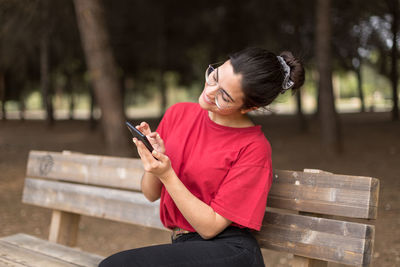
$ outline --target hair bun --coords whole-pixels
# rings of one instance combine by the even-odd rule
[[[289,51],[284,51],[280,53],[280,55],[285,61],[290,68],[290,80],[294,82],[294,86],[290,89],[295,90],[296,90],[300,88],[304,83],[305,77],[305,71],[302,63],[299,59],[295,58],[291,52]]]

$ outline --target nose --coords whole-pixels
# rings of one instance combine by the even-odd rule
[[[206,85],[206,89],[205,91],[208,97],[212,97],[214,99],[217,93],[219,88],[217,83],[217,85]]]

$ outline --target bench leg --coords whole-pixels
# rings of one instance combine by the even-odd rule
[[[312,259],[294,255],[294,256],[291,262],[291,266],[294,267],[326,267],[328,266],[328,262],[320,260]]]
[[[65,245],[72,247],[76,245],[77,239],[80,216],[79,214],[70,213],[57,210],[53,210],[50,228],[49,235],[49,241]]]

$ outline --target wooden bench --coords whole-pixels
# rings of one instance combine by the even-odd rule
[[[143,170],[140,160],[136,159],[89,155],[77,153],[61,153],[42,151],[30,151],[27,167],[27,175],[23,192],[23,203],[53,209],[48,241],[24,234],[18,234],[0,239],[0,266],[97,266],[102,257],[80,251],[71,247],[75,246],[79,230],[78,225],[81,215],[98,217],[121,222],[143,225],[149,227],[163,229],[159,219],[159,202],[149,203],[140,191],[140,181]],[[374,178],[333,174],[316,170],[294,171],[276,170],[273,175],[274,181],[268,200],[268,206],[265,216],[262,229],[256,236],[262,248],[290,253],[295,255],[292,262],[292,266],[327,266],[327,261],[359,266],[368,266],[371,262],[374,239],[374,226],[364,223],[349,221],[349,218],[377,219],[379,180]]]

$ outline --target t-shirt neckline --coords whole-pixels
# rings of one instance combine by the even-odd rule
[[[217,123],[212,120],[211,119],[207,110],[203,109],[200,107],[202,110],[203,116],[205,116],[205,120],[207,124],[214,128],[223,130],[228,131],[246,131],[244,132],[252,131],[256,131],[260,129],[262,127],[259,125],[257,125],[245,127],[235,127],[225,126]]]

